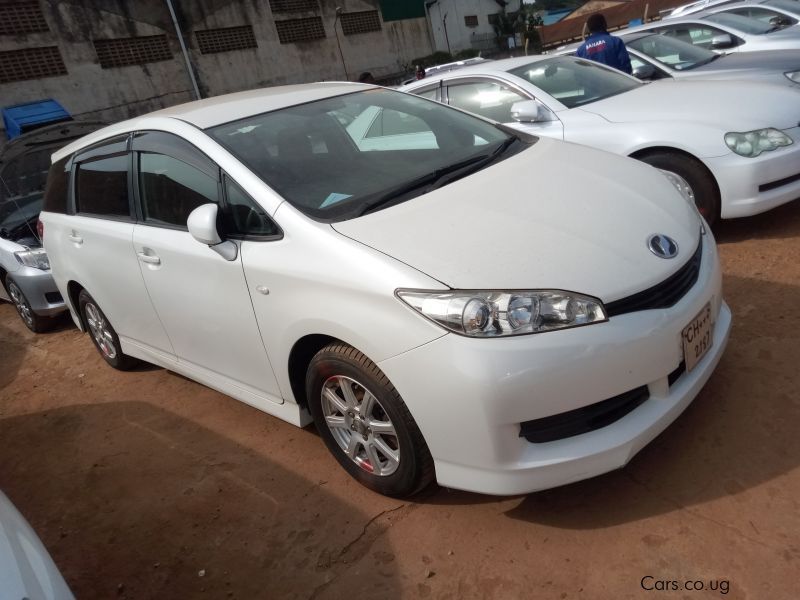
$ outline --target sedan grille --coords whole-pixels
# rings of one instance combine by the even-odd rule
[[[691,289],[698,279],[701,264],[702,252],[702,239],[692,257],[675,273],[663,281],[650,288],[627,297],[605,304],[606,311],[609,317],[645,310],[668,308],[674,305]]]

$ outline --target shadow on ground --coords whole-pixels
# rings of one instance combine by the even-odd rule
[[[383,533],[384,525],[325,491],[324,482],[312,483],[252,451],[172,413],[141,401],[65,407],[50,411],[0,419],[0,486],[32,523],[78,598],[268,598],[306,598],[324,596],[327,586],[370,549],[372,542]],[[381,577],[371,588],[377,598],[397,598],[396,563],[378,564]]]

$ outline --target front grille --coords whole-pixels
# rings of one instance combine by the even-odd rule
[[[579,435],[605,427],[617,421],[645,402],[649,397],[648,387],[645,385],[606,400],[598,402],[588,406],[558,414],[521,423],[520,436],[533,443],[544,443]]]
[[[45,293],[45,298],[49,304],[62,303],[63,299],[62,295],[58,291],[54,292],[49,292]]]
[[[611,317],[633,312],[671,307],[676,303],[691,289],[698,279],[702,256],[702,237],[698,247],[690,259],[675,273],[663,281],[650,288],[627,297],[605,304],[607,315]]]

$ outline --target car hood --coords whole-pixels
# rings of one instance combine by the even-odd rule
[[[332,225],[336,231],[405,263],[455,289],[517,289],[550,288],[580,292],[611,301],[652,286],[678,270],[697,248],[700,226],[697,214],[658,171],[637,161],[582,146],[542,138],[529,149],[470,176],[432,192],[378,212]],[[647,249],[647,239],[654,233],[670,235],[681,249],[676,260],[659,259]]]
[[[701,122],[705,125],[717,124],[726,131],[744,131],[768,127],[783,129],[797,127],[800,119],[800,105],[798,93],[794,88],[759,82],[685,80],[662,80],[643,85],[624,93],[579,107],[584,111],[596,114],[611,122],[624,123],[648,121],[680,121]]]
[[[782,73],[789,71],[795,71],[800,70],[800,50],[768,50],[756,52],[737,52],[724,55],[718,55],[719,57],[711,62],[685,72],[691,74],[715,75],[720,74],[732,75],[736,72],[765,71],[778,71]]]
[[[49,600],[70,600],[74,598],[42,543],[28,524],[4,494],[0,491],[0,595],[4,598],[31,598]]]

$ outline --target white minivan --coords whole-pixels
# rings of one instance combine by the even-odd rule
[[[581,146],[524,134],[426,99],[369,85],[323,83],[242,92],[169,108],[103,129],[54,154],[42,223],[53,275],[75,319],[111,366],[125,370],[142,360],[168,368],[301,427],[314,421],[331,453],[354,478],[381,494],[411,495],[436,479],[443,486],[493,494],[518,494],[569,483],[623,466],[686,408],[711,375],[727,342],[732,316],[722,297],[720,268],[715,243],[694,205],[664,173],[636,161]]]

